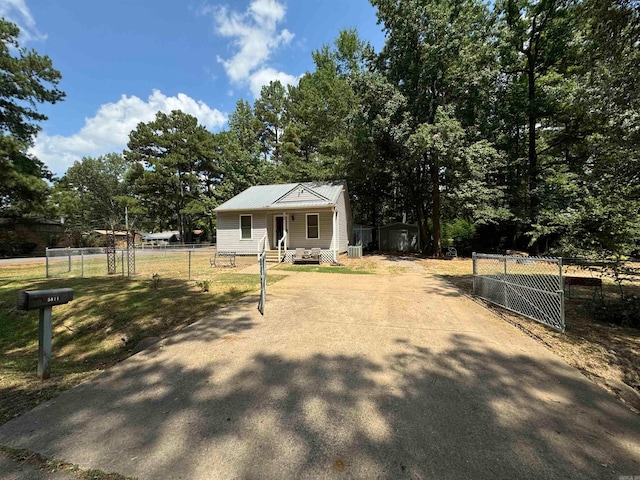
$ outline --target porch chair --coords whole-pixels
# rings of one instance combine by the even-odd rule
[[[305,253],[305,249],[303,248],[296,248],[295,253],[293,257],[293,263],[300,262],[307,258]]]
[[[317,261],[319,265],[321,262],[321,249],[319,248],[312,248],[311,251],[309,258],[314,261]]]

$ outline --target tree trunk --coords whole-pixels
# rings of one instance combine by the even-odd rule
[[[418,214],[421,242],[420,249],[423,253],[427,248],[429,244],[430,234],[427,223],[427,221],[423,203],[421,200],[418,205]]]
[[[537,176],[538,172],[536,146],[536,131],[537,115],[535,103],[536,99],[535,70],[535,60],[530,56],[528,56],[527,74],[528,80],[528,189],[529,205],[528,212],[530,220],[534,222],[536,211],[536,206],[535,191],[537,187]]]
[[[439,183],[439,168],[436,161],[431,165],[432,194],[433,204],[432,221],[433,245],[432,252],[433,256],[441,256],[441,230],[440,226],[441,206]]]

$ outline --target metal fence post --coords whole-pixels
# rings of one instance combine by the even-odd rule
[[[472,259],[473,279],[473,295],[476,295],[477,290],[476,287],[477,266],[477,263],[476,252],[472,252]]]
[[[121,274],[124,278],[124,250],[122,250],[121,253]]]
[[[72,272],[71,271],[71,254],[70,247],[66,247],[68,248],[68,273]]]
[[[84,278],[84,253],[81,249],[81,278]]]
[[[559,277],[559,282],[558,289],[560,290],[564,290],[563,277],[563,264],[561,256],[559,259],[558,257]]]
[[[503,256],[504,266],[503,286],[504,290],[504,304],[505,308],[509,308],[508,301],[508,296],[507,277],[507,255]]]
[[[566,329],[567,325],[565,317],[564,295],[564,290],[560,290],[557,292],[559,297],[560,303],[560,319],[562,327],[562,331],[563,333]]]
[[[46,247],[45,250],[45,278],[49,278],[49,260],[48,251],[49,247]]]
[[[564,303],[565,303],[564,293],[563,270],[563,266],[562,257],[558,258],[559,276],[559,285],[558,294],[560,302],[560,319],[562,327],[562,331],[564,332],[566,328],[565,307]]]
[[[192,250],[189,250],[188,253],[188,280],[191,280],[191,258]]]

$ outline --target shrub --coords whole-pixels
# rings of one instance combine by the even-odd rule
[[[203,292],[208,292],[210,288],[210,283],[212,283],[208,280],[205,280],[201,281],[197,281],[196,284],[201,290]]]
[[[442,246],[445,247],[452,246],[456,247],[459,255],[470,255],[473,249],[473,244],[476,234],[476,228],[473,223],[462,219],[456,219],[452,222],[444,223],[442,227]]]
[[[592,302],[590,310],[594,319],[603,322],[625,326],[640,328],[640,296],[629,296],[612,301],[599,300]]]

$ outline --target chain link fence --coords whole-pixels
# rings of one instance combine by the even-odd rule
[[[215,255],[216,250],[214,246],[181,245],[172,247],[168,245],[136,249],[134,254],[132,249],[116,248],[115,253],[115,267],[110,275],[106,248],[77,248],[47,249],[45,261],[45,276],[61,278],[74,277],[123,276],[149,276],[158,275],[164,278],[169,278],[193,280],[204,280],[210,277],[214,271],[219,271],[227,266],[231,268],[233,264],[218,260],[215,270],[212,264],[212,260]],[[235,256],[235,270],[257,263],[257,255]]]
[[[547,257],[532,257],[479,254],[473,253],[473,291],[475,295],[502,307],[533,319],[554,329],[561,331],[565,331],[564,298],[562,272],[562,259]]]

